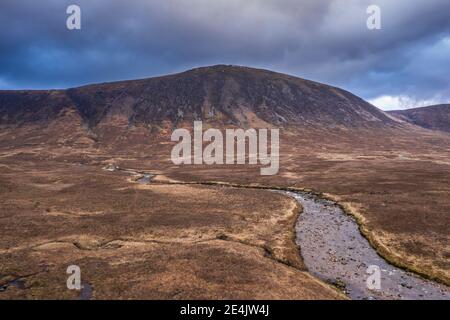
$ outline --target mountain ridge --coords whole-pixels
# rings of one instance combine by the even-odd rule
[[[396,110],[390,111],[387,113],[394,116],[403,121],[428,129],[433,130],[437,130],[446,132],[450,132],[450,104],[438,104],[440,105],[435,105],[417,108],[408,109],[404,110]]]
[[[208,67],[202,67],[174,74],[149,78],[87,85],[70,89],[39,90],[0,91],[0,124],[23,124],[49,121],[68,110],[75,110],[89,128],[94,128],[100,124],[111,123],[120,118],[122,124],[146,126],[168,122],[175,126],[195,120],[201,120],[221,125],[232,125],[245,127],[274,125],[279,126],[302,125],[319,125],[333,127],[339,126],[355,128],[360,127],[377,127],[387,125],[396,125],[396,121],[388,115],[362,99],[345,90],[324,84],[272,71],[239,66],[216,65]]]

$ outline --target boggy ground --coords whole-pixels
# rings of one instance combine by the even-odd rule
[[[54,142],[47,137],[25,139],[18,134],[2,133],[0,141],[1,271],[1,283],[7,283],[15,277],[24,276],[25,285],[11,285],[0,294],[0,298],[77,298],[77,293],[67,290],[65,269],[70,264],[78,264],[82,269],[83,279],[94,287],[92,298],[284,298],[288,299],[343,298],[333,288],[320,282],[306,273],[293,241],[294,222],[299,210],[289,198],[262,190],[248,190],[200,186],[144,186],[131,182],[125,173],[101,171],[101,167],[109,163],[158,174],[156,180],[203,181],[225,181],[243,185],[254,184],[311,189],[337,201],[358,218],[363,232],[379,252],[390,261],[426,276],[449,284],[450,274],[449,249],[450,231],[450,135],[410,127],[403,131],[367,132],[351,132],[339,129],[282,131],[280,170],[277,176],[260,176],[259,168],[246,166],[174,166],[170,161],[170,140],[169,136],[150,137],[140,134],[138,127],[128,134],[110,134],[121,139],[106,142],[108,131],[100,138],[100,142],[78,141],[76,145],[60,137]],[[12,136],[21,143],[10,141]]]
[[[294,241],[294,225],[301,208],[290,197],[263,190],[247,190],[201,186],[173,185],[139,185],[127,173],[103,171],[99,165],[84,165],[54,161],[39,161],[35,155],[25,152],[19,153],[3,152],[0,163],[0,299],[24,298],[29,299],[76,299],[80,297],[94,299],[275,299],[332,299],[345,298],[335,289],[319,281],[306,272]],[[78,265],[81,269],[82,284],[92,288],[92,292],[68,290],[66,286],[66,270],[69,265]]]

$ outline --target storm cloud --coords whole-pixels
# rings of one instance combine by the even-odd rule
[[[45,88],[66,88],[90,83],[140,78],[177,72],[195,67],[216,64],[244,65],[269,69],[282,72],[344,88],[386,109],[413,107],[417,105],[450,101],[450,0],[321,0],[163,0],[157,1],[89,0],[1,0],[0,5],[0,89]],[[66,9],[71,3],[81,6],[81,30],[68,30],[66,26]],[[381,9],[382,30],[369,30],[366,25],[368,5],[377,4]]]

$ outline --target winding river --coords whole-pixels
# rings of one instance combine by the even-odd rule
[[[356,221],[342,210],[336,203],[305,192],[297,192],[267,189],[274,192],[283,193],[295,199],[302,205],[303,209],[296,224],[296,242],[300,249],[303,260],[310,273],[317,277],[342,289],[353,300],[371,299],[417,299],[450,300],[450,290],[447,286],[422,278],[417,275],[395,267],[379,256],[360,232]],[[149,184],[155,175],[149,174],[143,174],[135,181],[142,184]],[[376,277],[374,271],[379,273],[379,281],[372,282],[367,280]]]

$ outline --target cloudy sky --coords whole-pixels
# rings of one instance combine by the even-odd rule
[[[0,0],[0,89],[18,89],[65,88],[90,83],[139,78],[177,72],[200,66],[216,64],[232,64],[266,68],[341,87],[358,95],[385,109],[414,107],[450,101],[450,0],[197,0],[69,0]],[[81,30],[68,30],[66,26],[66,9],[72,3],[81,7]],[[373,3],[381,8],[381,30],[368,30],[366,23],[368,16],[366,9]]]

